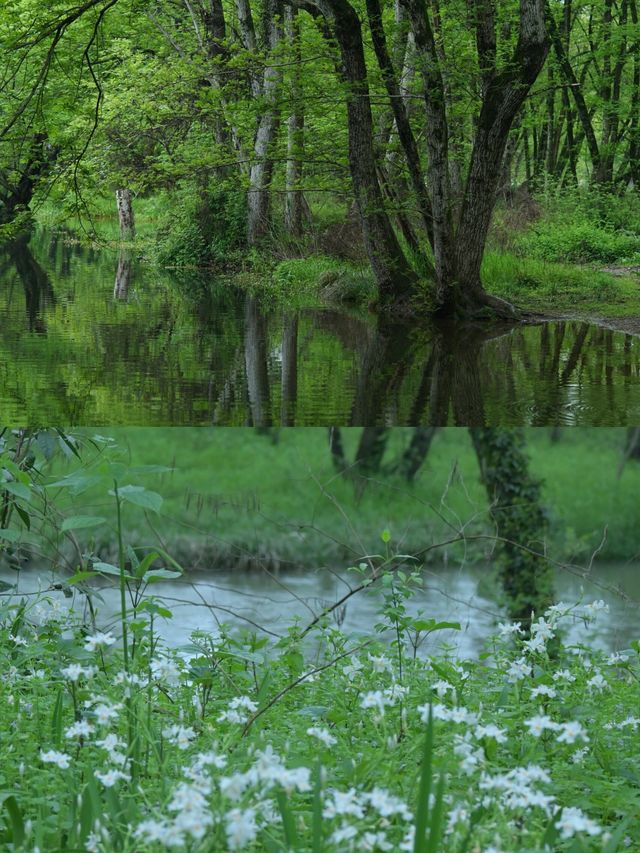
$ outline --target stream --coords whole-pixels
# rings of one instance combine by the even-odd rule
[[[73,245],[58,233],[39,230],[28,244],[15,244],[0,255],[0,406],[3,424],[126,425],[322,426],[333,425],[534,426],[557,425],[623,426],[640,424],[640,338],[576,320],[494,329],[483,326],[403,325],[365,311],[328,306],[285,311],[248,294],[231,281],[186,274],[179,278],[119,257],[114,252]]]

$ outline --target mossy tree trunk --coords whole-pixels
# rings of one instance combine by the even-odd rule
[[[541,484],[529,473],[529,463],[525,448],[523,429],[471,428],[470,432],[480,467],[481,475],[490,503],[490,510],[500,541],[500,575],[511,617],[528,624],[534,611],[538,616],[552,603],[553,587],[552,569],[548,561],[541,554],[547,529],[546,514],[541,502]]]

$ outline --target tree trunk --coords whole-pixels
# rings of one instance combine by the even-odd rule
[[[266,109],[259,120],[254,143],[254,157],[249,173],[248,210],[247,215],[247,239],[250,246],[256,245],[267,235],[270,225],[270,204],[271,200],[270,187],[273,170],[273,163],[270,153],[277,134],[279,119],[277,97],[282,75],[278,67],[266,62],[260,94]],[[281,30],[277,19],[278,5],[277,0],[272,0],[271,7],[267,21],[269,42],[268,46],[271,51],[276,48],[281,37]]]
[[[128,297],[130,285],[132,266],[131,256],[128,250],[121,249],[119,256],[113,294],[115,300],[126,300]]]
[[[431,444],[437,430],[437,427],[416,427],[413,433],[409,446],[402,455],[398,469],[399,473],[410,483],[413,483],[416,475],[424,463],[429,452]]]
[[[297,398],[297,380],[298,368],[297,353],[298,331],[298,315],[286,313],[283,319],[283,330],[281,364],[281,426],[293,426],[295,421],[295,410]]]
[[[302,176],[302,161],[304,149],[304,115],[301,91],[300,71],[301,53],[300,31],[296,8],[285,7],[285,32],[288,43],[293,46],[295,58],[297,64],[293,72],[292,89],[293,102],[290,114],[287,120],[287,147],[285,213],[285,228],[290,237],[298,238],[302,236],[303,226],[304,200],[300,184]]]
[[[128,189],[118,189],[116,192],[116,200],[119,220],[120,234],[120,241],[125,242],[132,241],[135,237],[135,225],[131,191]]]
[[[339,427],[329,427],[329,446],[334,468],[338,473],[344,473],[348,466],[343,445],[341,432]]]
[[[360,440],[356,454],[356,471],[361,475],[365,476],[378,473],[386,447],[389,436],[389,428],[385,427],[365,427],[361,434]]]
[[[547,523],[540,497],[540,483],[529,474],[523,429],[480,428],[470,430],[482,477],[489,498],[491,516],[495,524],[501,552],[500,577],[511,617],[529,624],[533,612],[539,617],[552,602],[553,586],[552,570],[547,560],[537,554],[543,551]]]
[[[335,36],[340,47],[343,76],[349,87],[347,110],[349,149],[349,163],[355,197],[362,228],[365,246],[378,287],[381,303],[400,305],[413,295],[417,277],[406,260],[384,207],[381,189],[378,181],[373,141],[373,125],[360,21],[353,7],[345,0],[317,0],[316,4],[325,17],[332,19]]]
[[[449,132],[446,102],[446,90],[440,57],[425,0],[403,0],[410,16],[417,49],[420,57],[427,122],[427,141],[433,222],[437,299],[440,314],[468,316],[490,308],[493,312],[505,316],[514,316],[514,309],[502,301],[485,293],[481,285],[480,268],[493,209],[495,205],[505,149],[512,124],[529,91],[544,63],[548,49],[542,0],[521,0],[518,39],[511,60],[498,70],[496,64],[496,38],[493,8],[489,0],[476,0],[476,39],[482,82],[482,102],[457,229],[453,228],[449,160]]]

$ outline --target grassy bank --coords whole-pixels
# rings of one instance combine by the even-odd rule
[[[163,494],[162,520],[154,523],[167,547],[178,550],[180,558],[198,566],[250,566],[256,558],[273,567],[345,564],[366,553],[380,552],[380,532],[387,527],[399,552],[416,551],[451,536],[451,526],[468,525],[467,532],[490,529],[487,500],[466,429],[446,428],[437,433],[427,460],[412,487],[391,471],[410,439],[411,429],[393,429],[380,474],[369,480],[337,476],[332,467],[325,429],[288,429],[269,436],[253,430],[215,429],[127,429],[108,429],[127,462],[137,466],[163,463],[173,469],[165,474],[136,474],[131,479]],[[640,551],[636,498],[640,487],[640,464],[631,460],[617,479],[625,430],[576,428],[564,431],[555,443],[547,430],[528,430],[532,471],[544,481],[543,497],[550,513],[550,539],[556,556],[584,557],[600,543],[606,527],[608,536],[601,557],[627,560]],[[69,510],[112,517],[111,500],[102,489],[90,488],[75,498],[66,493],[60,497]],[[127,510],[126,525],[137,541],[150,541],[143,510],[131,505]],[[113,551],[112,525],[91,532],[98,548]],[[361,430],[343,429],[347,458],[353,459]],[[73,458],[70,463],[55,462],[54,478],[79,467]],[[435,559],[459,554],[455,546],[435,553]]]

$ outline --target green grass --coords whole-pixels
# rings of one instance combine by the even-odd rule
[[[329,455],[326,430],[309,428],[280,430],[277,442],[257,431],[218,428],[168,429],[127,428],[107,430],[134,465],[163,463],[175,469],[170,473],[145,477],[140,481],[164,495],[160,532],[167,545],[178,550],[180,557],[204,565],[227,560],[236,565],[250,565],[256,553],[269,565],[310,566],[350,562],[361,554],[379,552],[381,529],[390,528],[395,548],[414,551],[451,534],[448,525],[475,519],[470,529],[487,529],[487,500],[467,430],[454,428],[440,430],[413,488],[391,473],[383,473],[370,483],[336,476]],[[637,524],[637,495],[640,491],[640,464],[629,461],[620,480],[615,479],[624,440],[624,429],[564,429],[559,442],[551,444],[547,430],[528,430],[532,471],[544,481],[543,495],[551,518],[550,535],[556,555],[586,555],[600,543],[605,526],[609,533],[602,557],[627,559],[640,551],[640,531]],[[103,491],[91,490],[76,499],[76,511],[100,515],[111,505]],[[383,464],[389,468],[410,439],[411,429],[394,428]],[[128,507],[126,524],[139,538],[150,539],[141,509]],[[360,429],[344,429],[348,457],[353,460]],[[107,528],[98,533],[97,546],[113,552],[112,535]],[[58,461],[56,475],[71,469]]]
[[[593,313],[604,316],[640,316],[640,283],[636,275],[616,277],[589,267],[548,261],[490,249],[485,254],[482,270],[482,277],[486,288],[492,293],[514,302],[522,308],[550,313]]]

